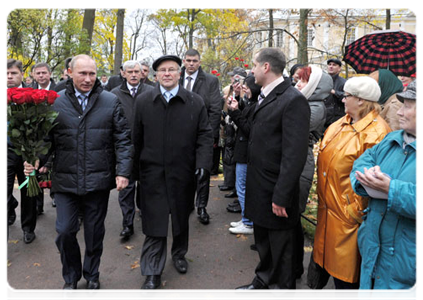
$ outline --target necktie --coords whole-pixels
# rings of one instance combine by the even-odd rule
[[[82,111],[84,111],[87,105],[87,96],[82,94],[77,97],[81,100],[80,101],[79,100],[80,104]]]
[[[264,100],[265,96],[262,92],[261,92],[258,98],[258,104],[260,105],[263,100]]]
[[[136,93],[136,88],[132,88],[131,91],[131,96],[134,97],[135,97]]]
[[[191,91],[192,88],[191,83],[192,85],[192,77],[188,76],[186,79],[188,80],[188,82],[186,86],[186,90]]]
[[[167,101],[168,102],[169,102],[173,95],[172,96],[171,92],[165,92],[164,94],[165,98]]]

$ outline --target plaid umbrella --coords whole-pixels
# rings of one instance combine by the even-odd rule
[[[368,74],[379,69],[388,69],[398,76],[410,76],[416,73],[416,35],[402,31],[377,31],[366,35],[345,47],[345,53],[343,60],[355,69],[357,73]]]

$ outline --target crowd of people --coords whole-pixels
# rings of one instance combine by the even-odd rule
[[[41,62],[32,66],[32,77],[24,80],[21,60],[7,59],[7,88],[24,87],[54,90],[60,95],[52,107],[58,113],[57,124],[45,139],[54,146],[32,166],[11,150],[13,146],[8,140],[8,225],[15,223],[17,202],[12,193],[15,177],[21,183],[34,171],[52,174],[51,196],[57,213],[56,244],[60,254],[65,289],[75,289],[83,276],[87,282],[87,289],[100,289],[99,271],[110,190],[116,188],[122,213],[122,239],[129,239],[134,233],[134,218],[138,208],[145,237],[140,260],[141,272],[145,279],[141,289],[159,288],[167,256],[167,240],[170,221],[172,234],[171,258],[177,271],[182,274],[188,272],[189,216],[195,209],[200,224],[209,225],[210,217],[207,208],[211,176],[218,174],[222,160],[224,182],[218,188],[229,193],[224,196],[235,200],[226,207],[228,212],[241,214],[241,219],[230,223],[229,233],[255,235],[252,249],[257,251],[259,259],[252,282],[237,289],[296,289],[296,279],[303,275],[304,241],[301,214],[305,211],[315,171],[317,175],[318,211],[311,263],[319,268],[319,288],[324,287],[331,275],[337,289],[401,289],[413,287],[416,277],[416,78],[399,78],[385,69],[347,79],[341,78],[342,62],[334,57],[327,61],[327,71],[316,65],[294,65],[287,76],[285,55],[279,48],[262,48],[254,54],[252,70],[236,67],[229,74],[232,83],[221,90],[218,78],[201,69],[201,54],[195,49],[186,50],[182,58],[175,55],[164,55],[153,61],[154,81],[148,79],[150,67],[147,63],[131,60],[123,63],[119,75],[98,77],[96,63],[92,57],[82,54],[65,60],[62,81],[54,82],[49,65]],[[20,190],[21,222],[24,243],[34,241],[37,215],[43,212],[43,196],[27,197],[25,187]],[[76,236],[80,226],[84,227],[85,252],[83,260]],[[316,163],[313,150],[317,145],[319,149]]]

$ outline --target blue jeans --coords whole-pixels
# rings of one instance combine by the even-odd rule
[[[243,163],[236,163],[236,182],[235,184],[239,202],[241,207],[242,222],[246,225],[251,226],[253,225],[253,222],[248,219],[244,217],[245,203],[246,180],[247,172],[247,164]]]

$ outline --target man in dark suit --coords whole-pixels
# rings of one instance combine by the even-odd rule
[[[141,82],[147,85],[154,86],[155,86],[155,83],[149,80],[148,76],[150,69],[150,68],[149,64],[145,61],[144,61],[142,62],[141,63]]]
[[[338,59],[332,58],[327,61],[328,69],[328,74],[332,77],[334,85],[330,95],[325,101],[326,110],[327,112],[326,121],[324,127],[324,131],[334,122],[345,115],[345,107],[342,101],[344,97],[344,92],[343,88],[346,81],[343,77],[339,76],[342,69],[342,62]]]
[[[17,154],[12,150],[13,146],[8,138],[7,163],[7,180],[8,178],[7,193],[8,221],[8,225],[12,225],[16,219],[16,215],[15,210],[19,203],[13,195],[13,190],[16,176],[20,185],[25,181],[22,156]],[[20,191],[21,215],[21,225],[24,235],[23,239],[26,244],[30,243],[34,240],[36,236],[34,231],[36,226],[37,214],[37,209],[36,204],[41,198],[41,194],[31,198],[27,196],[27,189],[25,185]],[[22,81],[24,73],[21,60],[9,59],[7,61],[7,88],[25,88],[26,86]]]
[[[204,102],[199,95],[189,92],[179,85],[181,59],[174,55],[166,55],[157,59],[153,64],[153,68],[157,73],[159,84],[153,89],[142,93],[136,100],[134,112],[134,120],[132,136],[134,147],[134,179],[138,179],[140,183],[142,222],[143,233],[146,235],[141,254],[141,274],[147,276],[142,289],[155,289],[160,285],[162,273],[165,265],[167,253],[167,238],[170,218],[172,225],[172,233],[173,237],[171,253],[174,266],[179,273],[187,273],[188,264],[185,256],[188,250],[189,224],[189,216],[191,212],[195,194],[196,182],[201,185],[209,180],[212,158],[212,149],[213,137]]]
[[[52,176],[52,191],[55,195],[57,217],[56,222],[56,229],[57,233],[56,244],[59,251],[63,268],[62,275],[65,281],[64,289],[76,289],[78,281],[83,277],[87,280],[87,289],[100,289],[99,270],[105,232],[104,223],[107,213],[110,190],[115,188],[119,191],[126,187],[132,170],[132,156],[133,152],[130,135],[130,129],[123,113],[120,101],[115,95],[102,89],[100,82],[97,78],[97,70],[95,61],[87,55],[77,55],[71,61],[69,71],[71,78],[67,83],[66,89],[59,93],[60,97],[55,100],[53,109],[59,113],[56,120],[57,124],[48,135],[53,145],[50,151],[54,152]],[[79,229],[78,213],[80,208],[83,213],[84,224],[85,255],[82,263],[81,252],[77,236]],[[33,171],[34,167],[25,162],[25,174],[29,175]]]
[[[183,61],[184,66],[181,73],[180,84],[182,86],[186,89],[200,95],[204,101],[207,110],[209,121],[213,131],[214,142],[213,147],[216,148],[218,143],[222,104],[222,97],[220,93],[219,84],[217,77],[204,72],[201,67],[201,62],[200,53],[194,49],[190,49],[186,51]],[[209,224],[209,216],[206,210],[208,199],[208,197],[200,197],[201,201],[198,201],[197,206],[197,212],[199,221],[203,224]]]
[[[54,81],[51,77],[51,70],[48,64],[46,63],[37,63],[37,64],[33,66],[32,70],[33,78],[34,78],[33,87],[34,89],[38,89],[55,90],[56,83]]]
[[[282,75],[286,64],[285,56],[279,48],[263,48],[254,56],[252,73],[254,74],[256,83],[263,87],[252,120],[252,126],[249,137],[248,166],[246,189],[245,216],[253,221],[255,243],[261,260],[255,270],[255,277],[251,284],[238,288],[243,289],[295,289],[295,265],[296,225],[300,222],[299,205],[299,179],[306,160],[308,148],[310,111],[306,98],[291,85],[291,81]]]
[[[133,112],[135,105],[135,100],[138,95],[147,90],[153,89],[154,88],[141,82],[142,65],[137,61],[131,60],[125,62],[123,65],[123,74],[124,80],[121,86],[115,87],[111,92],[117,96],[120,101],[126,118],[132,131],[133,129]],[[119,235],[125,239],[128,239],[134,232],[133,224],[135,213],[135,206],[136,182],[131,176],[127,187],[119,192],[118,200],[122,211],[123,219],[122,225],[123,229]]]

